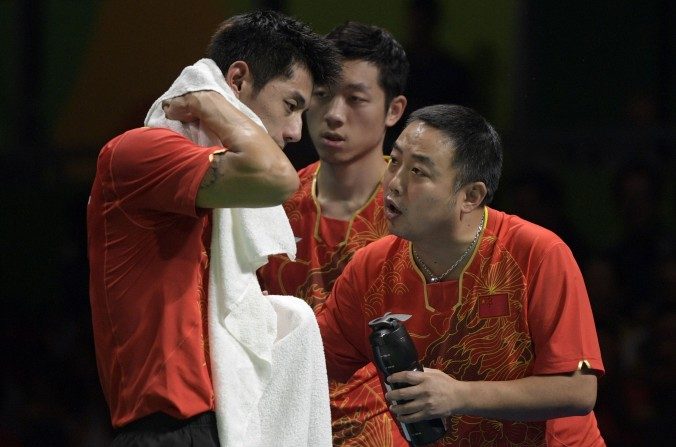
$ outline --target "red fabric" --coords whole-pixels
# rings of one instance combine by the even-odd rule
[[[356,213],[350,221],[342,221],[322,216],[314,193],[316,176],[320,168],[320,162],[316,162],[298,172],[302,184],[299,189],[284,205],[295,236],[302,239],[298,240],[296,260],[291,262],[286,255],[273,256],[258,272],[262,288],[272,294],[292,295],[302,298],[316,309],[320,308],[328,295],[336,279],[356,250],[387,234],[387,223],[383,214],[383,199],[382,188],[378,187],[364,207]],[[400,436],[396,424],[390,415],[375,367],[371,364],[342,381],[330,381],[330,397],[332,417],[333,445],[338,446],[407,447],[408,443]]]
[[[314,192],[315,178],[320,168],[320,162],[316,162],[299,171],[301,184],[299,190],[284,204],[294,235],[298,238],[296,258],[294,262],[284,255],[272,256],[267,264],[258,271],[262,288],[272,294],[293,295],[304,299],[314,308],[325,301],[336,279],[356,250],[389,233],[383,213],[383,199],[382,188],[378,187],[364,207],[353,216],[352,220],[343,222],[321,216],[319,205],[316,200]]]
[[[563,373],[576,370],[583,359],[601,375],[604,371],[588,298],[579,269],[566,245],[554,233],[515,217],[489,208],[486,226],[477,248],[459,280],[428,284],[412,259],[409,242],[393,236],[388,236],[357,252],[335,285],[332,293],[318,317],[324,343],[329,378],[343,380],[372,357],[368,339],[368,321],[388,311],[413,315],[405,324],[413,339],[424,366],[439,369],[460,380],[512,380],[536,374]],[[557,438],[565,445],[604,445],[592,413],[583,417],[557,419],[547,422],[493,421],[479,417],[453,416],[447,421],[448,431],[436,446],[493,445],[543,446]],[[500,309],[489,311],[487,296],[499,304]]]
[[[502,294],[492,294],[481,296],[479,298],[479,317],[484,318],[504,316],[509,316],[508,294],[504,293]]]
[[[195,200],[200,182],[209,165],[209,156],[219,148],[198,147],[181,135],[165,129],[140,128],[125,133],[106,144],[100,153],[87,212],[90,271],[90,298],[97,363],[104,394],[110,408],[112,424],[117,427],[151,413],[160,411],[177,418],[186,418],[215,408],[209,368],[206,316],[208,250],[210,238],[210,212],[195,208]]]

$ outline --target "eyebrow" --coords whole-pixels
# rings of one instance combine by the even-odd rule
[[[402,150],[395,141],[393,144],[390,152],[395,151],[395,150],[401,152],[402,152]]]
[[[417,154],[412,152],[411,156],[414,160],[421,163],[427,165],[425,166],[433,167],[434,163],[431,158],[425,155]],[[403,152],[399,145],[395,142],[392,147],[391,152],[394,151]]]
[[[434,161],[433,163],[432,159],[427,156],[413,153],[411,156],[413,159],[430,167],[434,167]]]
[[[345,86],[347,89],[360,91],[365,92],[366,92],[370,91],[370,87],[364,83],[357,82],[355,83],[350,83]]]
[[[293,99],[297,102],[297,108],[304,109],[306,105],[306,100],[299,92],[295,91],[291,95]]]

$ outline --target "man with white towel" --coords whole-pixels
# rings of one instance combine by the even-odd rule
[[[116,433],[113,445],[181,446],[186,445],[219,446],[214,410],[215,406],[206,316],[212,208],[256,207],[279,205],[297,189],[300,180],[283,150],[285,144],[300,139],[303,111],[307,108],[314,85],[332,85],[341,71],[334,48],[302,22],[272,11],[257,11],[231,17],[218,28],[209,45],[208,56],[216,64],[232,94],[263,122],[265,130],[219,93],[203,90],[162,102],[167,118],[187,122],[197,121],[222,144],[204,148],[171,129],[142,127],[113,138],[101,149],[87,211],[90,272],[90,295],[97,362],[101,383]]]

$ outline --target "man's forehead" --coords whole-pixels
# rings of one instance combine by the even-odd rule
[[[422,121],[414,121],[408,124],[407,124],[397,140],[397,141],[401,150],[404,146],[409,147],[409,151],[412,146],[423,144],[429,137],[430,131],[435,130]]]
[[[362,60],[351,60],[343,63],[343,68],[339,84],[344,89],[348,89],[366,91],[372,89],[374,85],[379,87],[379,67],[370,61]]]
[[[391,151],[405,152],[418,161],[428,164],[434,159],[433,153],[445,152],[452,149],[451,139],[440,130],[421,121],[415,121],[406,126],[400,137],[395,142]],[[441,152],[436,149],[443,149]]]
[[[293,70],[291,77],[279,76],[270,81],[275,84],[275,88],[282,91],[286,95],[291,95],[302,98],[304,101],[308,101],[314,87],[312,78],[309,72],[301,68]]]
[[[371,90],[371,86],[363,81],[357,81],[343,80],[346,82],[341,83],[341,87],[346,90],[366,92]]]
[[[434,142],[435,145],[440,145],[454,147],[453,140],[447,133],[421,120],[417,120],[408,124],[402,133],[402,134],[406,133],[410,139],[422,140],[430,142]]]
[[[414,160],[425,164],[430,165],[434,164],[433,159],[428,155],[425,147],[421,146],[415,142],[397,140],[393,145],[392,152],[404,154],[405,153],[409,156]]]
[[[314,84],[314,79],[312,74],[308,67],[302,64],[294,63],[291,67],[289,79],[291,81],[298,80],[302,80],[309,83],[310,88],[311,90]]]
[[[406,126],[405,131],[409,133],[411,138],[422,138],[428,131],[433,129],[424,122],[419,120],[410,123]]]

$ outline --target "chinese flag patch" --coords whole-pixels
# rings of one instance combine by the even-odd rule
[[[487,295],[479,297],[479,317],[486,318],[504,316],[509,316],[508,294],[498,294],[496,295]]]

